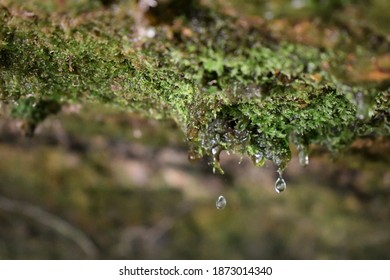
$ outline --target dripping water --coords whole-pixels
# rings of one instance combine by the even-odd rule
[[[225,197],[221,195],[220,195],[216,201],[216,207],[218,210],[223,209],[226,207],[227,201]]]
[[[252,161],[255,166],[259,167],[263,166],[266,160],[266,159],[263,154],[263,153],[260,152],[258,153],[253,156],[252,157]]]
[[[284,180],[282,176],[282,172],[279,168],[278,173],[278,177],[275,183],[275,190],[278,194],[279,193],[283,192],[286,188],[287,186],[286,187],[286,182]]]
[[[366,97],[365,97],[363,92],[358,92],[355,97],[357,109],[356,113],[356,117],[361,120],[365,120],[368,116],[368,107]]]
[[[306,167],[309,163],[309,158],[308,151],[307,147],[302,145],[298,145],[298,154],[299,164],[304,167]]]
[[[217,170],[222,174],[224,174],[224,172],[222,168],[221,169],[220,160],[220,154],[222,150],[222,148],[218,146],[216,146],[211,149],[212,158],[213,172],[214,174],[216,169]]]

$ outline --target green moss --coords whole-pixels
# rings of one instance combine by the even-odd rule
[[[134,23],[125,13],[121,14],[108,9],[98,9],[90,14],[69,17],[65,15],[43,16],[25,16],[12,7],[0,8],[0,88],[2,101],[14,103],[14,115],[36,125],[49,114],[58,111],[58,104],[92,102],[109,104],[130,111],[139,112],[149,117],[173,119],[185,133],[190,147],[190,158],[212,156],[214,168],[222,170],[219,165],[219,153],[223,150],[233,151],[252,157],[256,165],[262,165],[267,158],[284,170],[291,157],[290,142],[301,145],[319,144],[326,145],[333,153],[343,149],[359,136],[377,134],[388,135],[388,89],[382,91],[344,84],[334,75],[345,61],[346,53],[301,45],[278,40],[269,35],[267,29],[240,25],[237,19],[224,16],[200,6],[185,17],[170,17],[172,21],[156,27],[156,38],[132,41]],[[357,92],[363,92],[374,101],[367,119],[357,119],[358,109],[353,101]]]

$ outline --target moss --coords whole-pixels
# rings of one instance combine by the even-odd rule
[[[376,134],[389,136],[388,119],[389,91],[342,83],[337,73],[343,66],[349,53],[283,41],[272,36],[267,28],[244,24],[238,19],[223,15],[192,2],[193,11],[184,15],[171,13],[168,21],[155,18],[156,37],[151,39],[133,40],[134,22],[123,12],[98,8],[90,12],[77,15],[40,15],[24,12],[12,6],[0,8],[0,88],[2,101],[14,103],[14,115],[36,125],[51,113],[57,112],[59,104],[92,102],[108,104],[157,119],[166,118],[173,119],[187,136],[192,159],[211,155],[214,168],[223,171],[219,165],[219,153],[224,149],[252,157],[257,165],[263,164],[266,159],[271,160],[283,170],[291,157],[290,142],[300,145],[321,144],[333,152],[343,149],[358,137]],[[373,101],[366,119],[355,118],[359,112],[354,100],[357,93],[362,93]]]

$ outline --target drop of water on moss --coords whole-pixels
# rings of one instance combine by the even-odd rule
[[[261,152],[259,153],[258,153],[253,156],[252,157],[252,161],[255,166],[259,167],[263,166],[266,160],[266,159]]]
[[[355,97],[356,101],[357,110],[356,114],[358,119],[363,120],[367,118],[368,114],[368,107],[366,103],[365,97],[363,93],[364,92],[358,92]]]
[[[188,155],[188,159],[190,162],[194,162],[200,159],[201,156],[195,152],[193,151],[189,151]]]
[[[214,174],[216,169],[217,170],[222,174],[224,174],[224,172],[220,165],[220,154],[223,148],[216,146],[211,149],[212,158],[213,172]]]
[[[299,149],[298,157],[299,161],[299,164],[304,167],[306,167],[309,163],[309,159],[308,152],[306,147],[302,147],[300,148]]]
[[[216,207],[219,211],[219,209],[224,209],[226,207],[227,201],[225,197],[221,195],[222,196],[219,196],[216,202]]]

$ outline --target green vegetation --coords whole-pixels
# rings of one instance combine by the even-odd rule
[[[59,259],[146,259],[388,259],[390,250],[390,180],[389,101],[390,69],[388,0],[274,0],[270,1],[206,0],[193,1],[159,0],[158,7],[142,12],[135,7],[136,0],[0,0],[0,259],[25,259],[36,258]],[[272,187],[278,175],[269,159],[282,169],[289,191],[283,195],[277,194]],[[310,164],[303,169],[296,156],[309,151]],[[216,210],[215,201],[220,194],[227,198],[225,210]],[[214,170],[225,171],[224,175],[213,174],[207,163],[210,157]],[[223,150],[236,153],[228,157]]]
[[[141,113],[152,118],[173,119],[187,136],[191,159],[212,156],[214,168],[222,171],[219,162],[219,154],[223,149],[251,157],[256,165],[261,165],[268,159],[284,170],[291,157],[290,142],[303,146],[318,144],[325,146],[332,152],[340,151],[362,136],[389,135],[389,90],[385,83],[351,83],[348,78],[348,60],[352,55],[356,60],[376,54],[368,47],[358,46],[351,52],[301,44],[275,38],[266,25],[260,26],[221,13],[192,1],[191,8],[184,13],[176,8],[176,1],[171,1],[165,8],[171,9],[168,18],[159,18],[159,11],[151,15],[156,23],[154,37],[135,40],[135,22],[126,14],[129,8],[125,1],[115,9],[104,8],[96,4],[87,12],[84,5],[69,14],[29,11],[16,5],[0,7],[0,89],[2,101],[13,105],[13,117],[25,119],[28,134],[32,133],[37,124],[50,114],[58,112],[62,104],[91,102],[107,104],[122,110]],[[389,46],[388,38],[383,37],[382,49]]]

